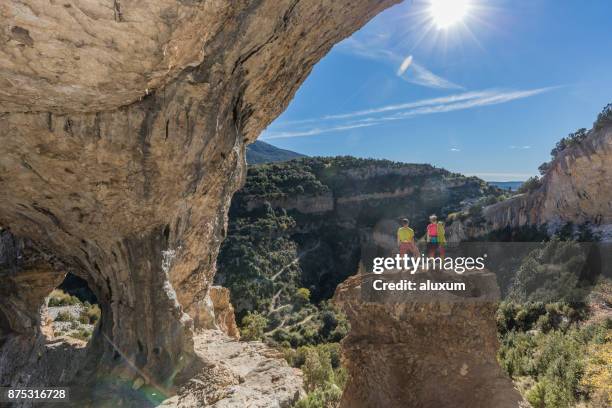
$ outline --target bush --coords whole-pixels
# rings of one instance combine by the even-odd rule
[[[68,294],[58,289],[54,289],[49,296],[48,306],[50,307],[69,306],[79,304],[80,300],[76,297]]]
[[[590,396],[592,401],[599,406],[612,406],[612,331],[608,330],[603,343],[599,344],[591,344],[587,351],[587,359],[583,377],[581,381],[582,386],[585,387]]]
[[[559,301],[569,303],[577,303],[583,301],[586,293],[585,283],[580,281],[580,274],[586,263],[586,255],[578,243],[571,241],[561,241],[556,236],[550,241],[544,244],[541,248],[535,249],[523,258],[512,285],[509,296],[511,300],[522,302],[537,301],[548,303]]]
[[[612,103],[605,106],[602,111],[598,116],[594,125],[594,128],[599,129],[608,124],[612,124]]]
[[[54,320],[60,322],[72,322],[76,320],[74,316],[69,312],[67,311],[62,311],[58,313]]]
[[[533,176],[528,179],[518,188],[518,192],[521,193],[529,193],[534,191],[540,188],[542,184],[541,180],[536,176]]]
[[[246,316],[242,319],[241,336],[242,340],[253,341],[257,341],[262,339],[264,331],[267,326],[268,322],[265,316],[262,315],[257,312],[248,312]]]
[[[513,378],[528,376],[532,378],[534,384],[524,395],[533,407],[552,408],[574,407],[578,401],[590,397],[595,406],[608,406],[612,391],[612,371],[609,367],[612,360],[611,333],[612,321],[599,324],[553,330],[547,333],[541,332],[526,332],[513,330],[502,336],[498,359],[503,369]],[[546,305],[549,312],[558,309],[558,304],[550,308]]]
[[[68,334],[71,337],[81,340],[85,341],[89,341],[92,335],[92,331],[88,330],[84,328],[81,328]]]
[[[309,289],[305,288],[300,288],[296,291],[295,296],[295,300],[298,305],[305,305],[309,303],[311,294]]]
[[[342,395],[342,389],[335,384],[327,383],[324,387],[318,388],[313,391],[308,393],[305,398],[297,402],[294,406],[294,408],[335,408],[339,405]]]
[[[84,324],[95,324],[100,319],[101,315],[101,311],[98,305],[94,304],[95,305],[90,305],[85,307],[81,312],[79,319],[80,322]]]
[[[588,133],[586,128],[581,128],[565,137],[561,139],[551,151],[551,155],[553,159],[557,157],[561,152],[570,147],[575,146],[579,144],[586,139]]]

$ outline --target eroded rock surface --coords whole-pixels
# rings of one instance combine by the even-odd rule
[[[542,180],[543,186],[533,193],[522,195],[486,208],[483,214],[491,230],[499,229],[507,226],[516,227],[526,225],[551,224],[551,226],[558,226],[569,221],[578,225],[588,223],[605,234],[609,234],[612,240],[612,191],[611,187],[612,173],[612,124],[608,124],[590,131],[586,139],[579,145],[565,149],[552,162],[550,168]]]
[[[177,395],[164,402],[163,407],[191,408],[200,407],[204,405],[219,408],[247,407],[256,408],[289,408],[304,395],[302,375],[299,370],[290,367],[279,352],[270,348],[259,342],[239,342],[216,330],[204,330],[197,333],[194,338],[196,352],[207,362],[207,366],[199,376],[190,380],[180,388]]]
[[[256,139],[261,130],[281,113],[314,65],[331,47],[396,0],[322,1],[204,1],[126,0],[109,2],[28,0],[3,2],[0,6],[0,61],[0,225],[48,250],[81,278],[85,279],[101,304],[102,320],[92,342],[92,359],[77,377],[101,376],[114,379],[116,387],[136,382],[170,393],[183,371],[197,360],[193,347],[191,318],[204,303],[213,278],[218,247],[224,235],[230,197],[243,181],[245,144]],[[0,299],[2,311],[9,307],[4,297]],[[3,331],[8,316],[0,316]]]
[[[496,353],[498,346],[495,313],[497,306],[495,300],[499,296],[494,274],[487,273],[466,277],[467,281],[473,283],[474,290],[466,298],[456,296],[449,292],[435,294],[427,298],[413,299],[403,292],[395,294],[387,292],[379,298],[364,296],[366,285],[371,285],[372,275],[360,274],[350,278],[338,287],[334,300],[345,312],[351,324],[349,335],[342,342],[343,361],[349,372],[349,380],[343,395],[341,407],[354,408],[387,407],[391,408],[480,407],[517,408],[522,400],[509,378],[504,376],[496,361]],[[420,273],[405,278],[416,280],[443,280],[439,276]]]

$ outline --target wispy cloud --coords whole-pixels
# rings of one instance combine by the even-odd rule
[[[460,152],[461,150],[461,149],[454,147],[450,148],[450,151],[453,152]]]
[[[415,84],[432,88],[445,89],[465,89],[460,85],[456,84],[447,79],[435,74],[424,66],[416,62],[414,56],[410,55],[404,58],[397,53],[386,46],[387,37],[383,35],[377,35],[361,40],[354,37],[350,37],[338,45],[338,49],[344,52],[353,54],[361,57],[375,60],[397,66],[397,76],[408,82]]]
[[[282,131],[266,130],[261,139],[270,139],[309,136],[379,125],[391,121],[404,120],[417,116],[463,110],[504,103],[537,95],[554,90],[558,87],[546,87],[527,90],[488,90],[463,93],[399,104],[390,105],[340,114],[331,115],[299,121],[280,123],[275,126],[282,127],[293,126],[293,129]],[[310,128],[304,125],[315,122],[319,125]],[[321,127],[321,123],[327,124]]]
[[[414,57],[410,55],[401,62],[401,63],[397,71],[397,75],[404,80],[408,82],[432,88],[447,89],[463,89],[465,88],[437,75],[418,63],[414,62]]]
[[[512,145],[508,148],[515,150],[524,150],[531,149],[531,146],[529,145],[515,146],[517,145]]]

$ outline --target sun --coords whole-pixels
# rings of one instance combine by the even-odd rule
[[[429,0],[429,12],[434,23],[438,29],[447,29],[457,23],[462,21],[468,13],[471,5],[469,0]]]

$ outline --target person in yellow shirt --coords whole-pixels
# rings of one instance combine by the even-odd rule
[[[413,229],[409,227],[409,220],[405,218],[400,221],[402,225],[397,231],[397,241],[400,257],[406,254],[410,254],[415,257],[419,257],[419,252],[414,241],[414,233]]]

